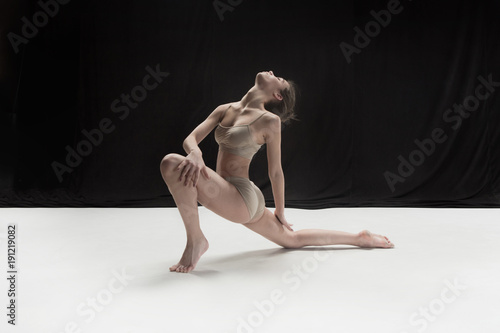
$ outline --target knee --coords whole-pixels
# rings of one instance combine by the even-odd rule
[[[160,163],[160,170],[163,175],[167,175],[173,173],[174,169],[182,162],[183,156],[175,153],[170,153],[163,157],[163,158]]]
[[[296,249],[301,248],[303,247],[302,243],[299,238],[297,233],[293,232],[290,231],[285,239],[279,245],[286,249]]]

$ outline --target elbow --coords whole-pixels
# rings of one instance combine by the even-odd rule
[[[182,145],[184,149],[187,149],[189,146],[189,142],[191,141],[191,137],[193,136],[189,135],[184,139],[184,140]]]
[[[186,153],[189,154],[192,144],[190,144],[190,136],[189,136],[183,141],[182,146],[183,148]]]
[[[284,174],[282,169],[280,167],[280,169],[269,172],[269,177],[271,180],[276,179],[284,178]]]

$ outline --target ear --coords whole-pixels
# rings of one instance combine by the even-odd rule
[[[278,92],[274,92],[276,93],[273,93],[273,95],[276,99],[280,101],[283,100],[283,96]]]

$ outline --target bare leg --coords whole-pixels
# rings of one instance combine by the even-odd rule
[[[373,247],[390,248],[394,247],[387,237],[371,233],[365,229],[357,234],[340,231],[317,229],[306,229],[295,231],[291,231],[284,227],[269,209],[266,208],[265,212],[261,218],[256,222],[243,224],[248,228],[258,233],[273,242],[286,248],[300,248],[306,246],[338,245],[342,244],[363,247]]]
[[[185,226],[187,237],[187,242],[185,250],[180,260],[177,264],[170,267],[170,271],[188,273],[194,269],[201,256],[208,250],[209,244],[200,227],[198,211],[198,205],[197,201],[198,193],[198,189],[190,184],[184,187],[184,182],[179,182],[179,172],[175,173],[172,169],[178,165],[178,161],[162,162],[161,167],[162,176],[169,189],[175,201]]]
[[[371,248],[374,247],[389,248],[394,246],[386,237],[372,233],[367,230],[364,230],[356,234],[340,231],[317,229],[305,229],[301,230],[295,231],[295,236],[297,239],[298,247],[309,246],[338,245],[342,244],[347,245],[352,245],[362,247],[367,247]]]
[[[179,181],[181,170],[176,170],[177,166],[185,159],[185,156],[173,153],[165,156],[162,160],[160,165],[160,169],[162,176],[170,191],[175,201],[185,226],[187,237],[187,242],[185,250],[180,260],[177,264],[170,267],[171,271],[187,273],[193,270],[200,258],[207,250],[209,246],[208,242],[201,229],[198,212],[198,202],[211,211],[228,220],[235,223],[242,223],[248,221],[249,217],[248,210],[242,197],[236,188],[224,179],[213,170],[209,168],[206,169],[210,176],[210,180],[205,179],[201,174],[196,187],[193,187],[191,183],[184,187],[184,181]]]

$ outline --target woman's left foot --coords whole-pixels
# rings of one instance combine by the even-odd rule
[[[371,232],[367,230],[364,230],[358,233],[359,243],[360,248],[361,247],[374,248],[393,248],[394,244],[386,237],[381,235],[371,233]]]

